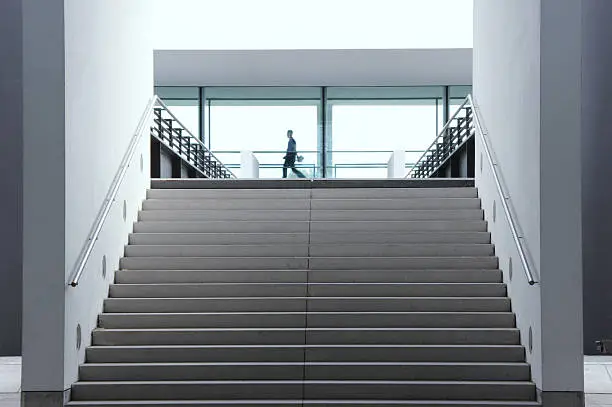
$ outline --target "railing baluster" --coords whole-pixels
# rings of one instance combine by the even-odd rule
[[[178,120],[161,100],[156,99],[156,103],[160,106],[153,108],[153,117],[154,123],[151,127],[150,134],[177,155],[190,166],[195,169],[199,177],[218,178],[235,178],[234,174],[228,169],[203,145],[201,141],[197,138]]]
[[[414,166],[410,171],[407,177],[418,178],[426,178],[435,176],[439,176],[438,172],[451,158],[455,152],[474,136],[473,127],[473,107],[468,96],[462,104],[448,121],[429,147],[417,161]]]

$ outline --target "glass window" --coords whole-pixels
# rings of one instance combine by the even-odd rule
[[[156,87],[155,92],[168,107],[170,111],[180,121],[182,125],[197,137],[201,137],[200,134],[199,96],[199,87]]]
[[[386,178],[387,164],[392,151],[401,150],[406,151],[407,171],[415,164],[444,126],[444,86],[421,86],[417,87],[253,87],[157,87],[156,92],[182,124],[197,136],[204,133],[207,146],[230,168],[238,168],[240,163],[240,151],[252,150],[260,162],[260,177],[265,178],[277,178],[282,176],[283,159],[287,145],[287,129],[293,130],[299,152],[305,160],[297,165],[310,177],[323,177],[323,168],[327,168],[326,176],[342,178]],[[454,114],[471,90],[471,86],[448,86],[450,115]],[[205,127],[200,130],[200,88],[206,103],[202,109]]]
[[[332,109],[332,151],[328,153],[332,158],[332,174],[338,177],[352,177],[375,178],[386,177],[386,168],[391,152],[397,150],[405,150],[407,163],[414,163],[431,143],[435,137],[437,129],[437,110],[435,100],[415,100],[411,101],[389,101],[360,105],[334,105]]]
[[[315,177],[317,164],[318,116],[318,104],[309,105],[290,103],[283,101],[248,102],[242,101],[240,105],[230,104],[223,102],[217,103],[210,101],[209,115],[210,119],[210,149],[224,162],[239,164],[240,160],[240,152],[245,150],[253,151],[260,163],[260,178],[280,178],[282,174],[283,158],[288,144],[287,130],[292,129],[299,153],[305,159],[297,165],[307,177]]]

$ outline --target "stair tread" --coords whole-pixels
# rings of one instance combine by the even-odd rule
[[[420,406],[479,406],[492,407],[496,406],[537,407],[541,405],[537,402],[533,401],[497,401],[477,400],[473,401],[469,400],[409,400],[361,400],[166,400],[136,401],[132,400],[120,401],[108,401],[103,400],[94,402],[88,401],[71,401],[66,406],[83,406],[94,405],[98,406],[131,405],[158,405],[163,406],[186,405],[184,406],[219,405],[237,406],[246,405],[260,405],[264,406],[273,405],[293,405],[297,406],[310,405],[334,405],[357,406],[361,405],[374,406],[392,406],[394,405],[405,406],[415,405]]]
[[[186,315],[242,315],[418,315],[424,314],[431,315],[467,315],[471,314],[480,316],[487,315],[504,315],[513,314],[509,311],[493,312],[485,311],[481,312],[475,311],[445,311],[441,312],[435,311],[348,311],[344,312],[330,311],[306,311],[302,312],[286,311],[260,311],[228,312],[223,311],[219,312],[106,312],[99,314],[106,316],[115,316],[128,315],[132,316],[153,315],[163,316]]]
[[[510,365],[515,366],[529,366],[529,364],[524,362],[388,362],[384,361],[353,362],[348,361],[337,362],[297,361],[295,362],[149,362],[132,362],[86,363],[82,367],[111,367],[134,366],[150,367],[157,366],[260,366],[301,366],[305,365],[320,366],[447,366],[451,367],[460,366],[506,366]]]
[[[265,285],[281,286],[288,285],[309,285],[313,286],[322,285],[349,285],[353,286],[378,285],[398,286],[409,285],[485,285],[505,285],[505,283],[500,282],[496,283],[488,282],[452,282],[448,283],[420,282],[211,282],[209,283],[127,283],[111,284],[117,286],[163,286],[172,285],[195,286],[221,286],[244,285],[254,285],[252,286]]]
[[[216,345],[187,345],[93,345],[88,347],[88,349],[167,349],[181,349],[186,348],[190,349],[207,348],[235,348],[247,346],[251,348],[348,348],[450,348],[456,348],[463,349],[474,348],[478,349],[485,348],[523,348],[523,345],[504,345],[494,344],[474,345],[452,344],[445,345],[425,344],[402,344],[398,345],[394,344],[286,344],[264,345],[251,344],[247,345],[218,344]]]
[[[442,243],[379,243],[375,242],[367,243],[305,243],[276,243],[230,244],[186,244],[182,243],[178,244],[167,243],[161,244],[130,244],[129,247],[165,247],[169,246],[200,247],[214,248],[215,247],[258,247],[266,246],[277,247],[290,247],[319,246],[323,247],[334,246],[342,246],[351,247],[360,246],[407,247],[423,246],[430,247],[436,247],[455,246],[460,247],[483,246],[487,246],[491,247],[494,245],[490,243],[448,243],[450,242]],[[477,256],[464,256],[467,257],[479,257]]]
[[[195,300],[235,300],[263,300],[270,299],[289,300],[294,299],[320,301],[321,300],[329,300],[344,299],[369,301],[382,300],[403,300],[410,301],[417,300],[464,301],[476,300],[481,301],[492,300],[499,301],[508,299],[505,297],[439,297],[429,296],[419,297],[389,296],[369,297],[347,296],[319,296],[315,297],[309,296],[273,296],[251,297],[233,297],[230,296],[226,297],[139,297],[120,297],[122,298],[113,297],[107,298],[107,300],[120,301],[151,300],[171,301],[176,300],[184,301]]]
[[[269,328],[263,328],[238,327],[234,328],[137,328],[133,329],[123,328],[110,329],[106,328],[95,328],[95,330],[102,331],[158,331],[162,332],[175,331],[181,331],[185,332],[194,331],[210,332],[219,331],[298,331],[302,332],[307,331],[467,331],[518,331],[518,328],[510,327],[499,328],[493,327],[471,327],[467,328],[457,327],[441,327],[429,328],[425,327],[403,328],[387,327],[389,328],[373,327],[358,328],[343,327],[333,328],[319,327],[282,328],[284,327]]]
[[[290,258],[294,259],[309,258],[322,258],[337,259],[352,258],[350,259],[359,258],[388,259],[405,259],[407,258],[414,259],[486,259],[495,258],[495,256],[488,255],[472,256],[467,256],[456,255],[452,256],[331,256],[327,257],[317,256],[245,256],[240,259],[259,259]],[[145,256],[130,256],[130,258],[166,258],[173,259],[177,258],[186,259],[213,259],[217,258],[224,259],[228,256]]]
[[[312,405],[325,405],[372,406],[391,405],[408,406],[412,405],[421,406],[479,406],[490,407],[501,406],[505,407],[510,406],[515,407],[539,407],[541,404],[534,402],[511,401],[507,402],[483,401],[461,401],[429,400],[417,401],[413,400],[399,401],[373,400],[369,402],[361,400],[347,401],[333,400],[329,401],[321,400],[313,401],[315,400],[303,401],[299,400],[293,401],[265,400],[234,400],[178,401],[168,400],[136,401],[129,400],[125,401],[72,401],[66,404],[68,406],[87,406],[144,405],[148,406],[153,405],[169,406],[182,405],[191,406],[214,405],[243,406],[260,405],[264,406],[271,405],[293,405],[297,406]]]
[[[165,385],[170,384],[193,385],[231,385],[238,384],[242,385],[249,384],[276,384],[280,385],[303,384],[345,384],[374,385],[386,384],[397,385],[408,385],[412,384],[425,385],[471,385],[478,384],[482,385],[535,386],[534,382],[528,381],[452,381],[446,380],[442,381],[422,380],[353,380],[255,380],[200,380],[188,381],[182,380],[176,381],[172,380],[168,381],[161,381],[99,381],[77,382],[76,385],[121,385],[125,384],[136,385]]]

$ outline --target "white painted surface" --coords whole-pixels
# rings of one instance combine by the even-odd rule
[[[94,250],[78,288],[66,288],[78,254],[93,223],[148,100],[152,96],[153,78],[153,61],[148,1],[136,0],[126,3],[120,0],[30,0],[24,2],[25,74],[24,189],[24,337],[23,390],[28,391],[64,391],[74,382],[104,297],[142,199],[149,179],[149,156],[148,137],[144,137]],[[76,324],[81,324],[83,342],[79,352],[76,347]],[[108,258],[106,279],[101,278],[102,255]],[[127,221],[123,220],[123,201],[127,200]],[[139,170],[141,153],[144,171]]]
[[[533,329],[533,352],[528,357],[536,383],[543,391],[581,391],[583,387],[582,352],[582,306],[580,225],[579,108],[580,14],[572,3],[560,8],[557,2],[525,0],[500,0],[496,2],[477,0],[475,4],[474,93],[487,129],[512,206],[541,284],[535,288],[528,286],[500,204],[500,198],[495,190],[490,169],[484,157],[483,172],[480,171],[482,148],[477,141],[476,166],[477,182],[502,268],[508,280],[509,258],[513,264],[513,279],[509,283],[509,289],[524,343],[528,345],[529,327]],[[493,220],[494,201],[497,221]],[[563,177],[559,172],[562,165]]]
[[[390,158],[387,164],[387,174],[388,178],[404,178],[406,175],[406,167],[405,169],[406,162],[406,158],[405,151],[401,150],[397,150],[392,153]]]
[[[240,178],[253,179],[259,178],[259,162],[255,156],[252,151],[241,151],[241,157]]]
[[[16,393],[20,392],[21,386],[21,366],[22,362],[21,357],[0,357],[0,394],[9,393]]]
[[[155,49],[297,49],[344,48],[472,48],[472,0],[283,0],[149,0],[155,12],[154,20],[157,27],[165,27],[155,31]]]
[[[431,85],[470,85],[472,77],[472,49],[368,49],[248,50],[161,50],[155,51],[155,83],[160,86],[187,86],[191,85],[208,86],[408,86]]]
[[[66,152],[66,266],[65,271],[67,279],[73,270],[74,264],[137,126],[152,92],[153,77],[152,34],[148,0],[125,1],[117,0],[66,0]],[[79,365],[84,359],[84,349],[88,345],[110,283],[137,214],[149,182],[149,138],[145,133],[86,269],[80,286],[66,290],[64,387],[68,388],[77,378]],[[80,351],[76,351],[76,325],[81,323],[83,341]],[[107,259],[107,276],[102,278],[102,258],[105,254]],[[123,205],[125,201],[127,209],[127,219],[123,220]],[[139,170],[141,155],[143,159],[143,171]]]

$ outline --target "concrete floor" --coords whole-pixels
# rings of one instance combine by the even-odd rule
[[[585,357],[585,382],[586,402],[586,407],[612,407],[612,357],[596,356],[598,357]],[[21,365],[21,358],[0,358],[0,407],[20,407],[20,387]]]
[[[20,393],[21,365],[21,358],[0,358],[0,407],[20,407]]]

